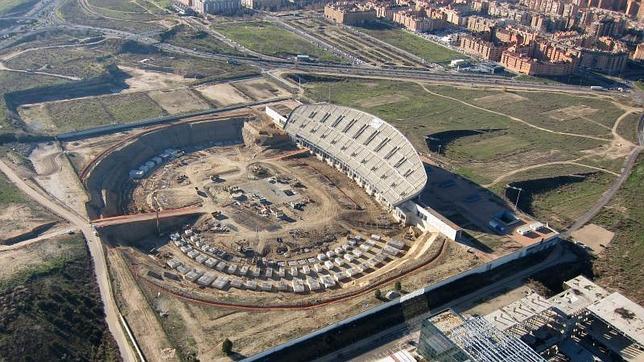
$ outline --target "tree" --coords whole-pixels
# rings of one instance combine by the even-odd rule
[[[400,291],[402,290],[402,286],[400,281],[396,281],[394,287],[396,291]]]
[[[222,346],[222,350],[226,355],[230,355],[232,352],[233,343],[227,338],[223,341]]]
[[[378,299],[381,299],[382,298],[382,294],[380,290],[378,289],[377,288],[374,292],[374,296]]]

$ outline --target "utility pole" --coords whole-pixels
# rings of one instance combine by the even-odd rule
[[[520,195],[523,190],[522,188],[511,186],[509,184],[505,186],[507,187],[505,188],[512,189],[518,191],[517,195],[514,205],[515,212],[516,211],[518,210],[518,203],[520,196]]]

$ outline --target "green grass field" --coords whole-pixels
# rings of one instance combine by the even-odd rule
[[[639,120],[642,115],[641,113],[632,113],[627,116],[623,119],[621,121],[617,129],[618,134],[628,140],[636,144],[638,143],[637,134],[637,127]]]
[[[417,36],[398,28],[385,28],[381,29],[357,28],[357,29],[385,42],[416,55],[430,62],[437,63],[447,63],[454,59],[468,58],[467,56],[430,41]]]
[[[315,46],[291,32],[265,21],[250,21],[246,22],[230,22],[217,24],[212,28],[224,34],[229,38],[241,44],[245,47],[252,50],[269,56],[284,57],[295,56],[299,54],[305,54],[323,61],[343,62],[343,60],[324,50]]]
[[[609,138],[611,134],[610,129],[616,120],[624,111],[607,100],[591,96],[575,96],[567,94],[543,92],[520,92],[516,91],[508,92],[488,90],[477,90],[449,87],[427,86],[431,91],[463,100],[481,107],[526,120],[537,126],[560,132],[575,133]]]
[[[567,130],[561,123],[576,123],[575,133],[611,137],[603,132],[623,112],[611,103],[601,99],[556,94],[523,92],[512,94],[491,90],[470,90],[444,86],[425,85],[433,92],[454,97],[456,101],[428,93],[415,83],[374,80],[343,79],[321,79],[302,83],[309,97],[318,101],[329,101],[333,103],[355,107],[376,115],[391,123],[404,133],[421,153],[429,153],[425,137],[448,131],[493,130],[479,134],[458,136],[443,144],[441,151],[458,173],[476,182],[484,185],[517,169],[549,162],[565,161],[588,155],[588,150],[594,150],[608,142],[604,141],[552,133],[537,129],[503,116],[462,104],[460,100],[488,109],[506,112],[539,126],[556,131]],[[586,113],[583,120],[573,118],[569,121],[548,120],[549,115],[563,107],[573,106]],[[610,160],[597,155],[588,158],[589,165],[620,171],[622,159]],[[578,170],[576,166],[562,165],[563,175],[581,171],[590,172],[589,167]],[[538,177],[550,177],[549,167]],[[536,168],[529,171],[527,178],[542,169]],[[500,183],[505,184],[506,180],[501,179]]]
[[[619,290],[639,304],[644,304],[644,258],[644,206],[644,195],[642,191],[644,187],[644,158],[641,154],[632,173],[618,192],[614,200],[601,211],[591,222],[602,226],[611,231],[615,232],[615,237],[601,256],[595,261],[594,268],[601,283]]]
[[[0,207],[5,207],[10,204],[18,204],[23,203],[27,201],[24,194],[11,183],[9,181],[4,174],[0,173]]]
[[[89,128],[103,125],[119,123],[128,123],[162,116],[166,114],[160,106],[159,106],[144,93],[130,93],[117,95],[73,100],[62,102],[51,103],[47,105],[47,111],[53,123],[57,128],[59,132],[64,132]]]
[[[165,28],[153,22],[148,22],[150,16],[141,7],[138,16],[142,17],[141,20],[133,21],[127,21],[132,20],[132,16],[137,17],[137,14],[118,13],[118,16],[112,17],[114,11],[97,9],[98,15],[88,13],[80,7],[78,1],[72,0],[64,0],[63,4],[57,11],[57,15],[69,22],[75,24],[100,27],[137,33],[163,31]],[[102,14],[102,12],[109,12],[110,15]]]
[[[202,31],[196,31],[183,26],[177,26],[169,30],[168,30],[161,34],[161,40],[174,45],[202,51],[220,54],[226,54],[237,55],[241,54],[240,52],[231,47],[207,33]]]
[[[16,130],[16,128],[8,122],[6,114],[6,106],[2,97],[6,93],[21,90],[66,82],[68,81],[59,78],[47,76],[26,74],[4,71],[0,71],[0,133],[12,132]]]
[[[524,211],[529,210],[539,221],[547,222],[558,230],[563,229],[571,224],[597,201],[615,178],[613,175],[573,165],[554,165],[516,174],[509,178],[501,185],[496,185],[494,189],[497,193],[501,194],[505,192],[503,185],[510,183],[523,189],[519,204]]]
[[[82,78],[88,78],[99,75],[105,72],[105,66],[108,62],[97,60],[105,53],[92,49],[79,47],[77,48],[63,48],[54,50],[50,49],[41,49],[25,52],[17,56],[6,62],[7,66],[14,69],[35,70],[57,74]]]

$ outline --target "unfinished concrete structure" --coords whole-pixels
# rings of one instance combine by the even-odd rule
[[[91,219],[114,216],[122,214],[125,198],[129,189],[129,172],[169,148],[180,148],[202,144],[238,144],[242,142],[242,128],[246,119],[245,117],[232,117],[218,121],[197,121],[156,128],[132,138],[115,149],[111,150],[92,165],[86,177],[83,181],[89,194],[89,200],[87,204],[87,212]]]

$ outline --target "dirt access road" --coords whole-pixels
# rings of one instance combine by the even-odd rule
[[[137,346],[135,351],[130,343],[128,335],[121,323],[122,317],[117,308],[115,300],[113,295],[108,273],[106,261],[101,240],[94,235],[94,231],[88,221],[79,215],[58,204],[48,196],[42,194],[33,188],[18,175],[4,161],[0,160],[0,171],[4,173],[12,183],[16,185],[19,189],[44,207],[48,209],[67,221],[80,230],[84,234],[94,265],[96,277],[104,307],[108,327],[117,342],[122,358],[127,362],[133,362],[144,359]]]

